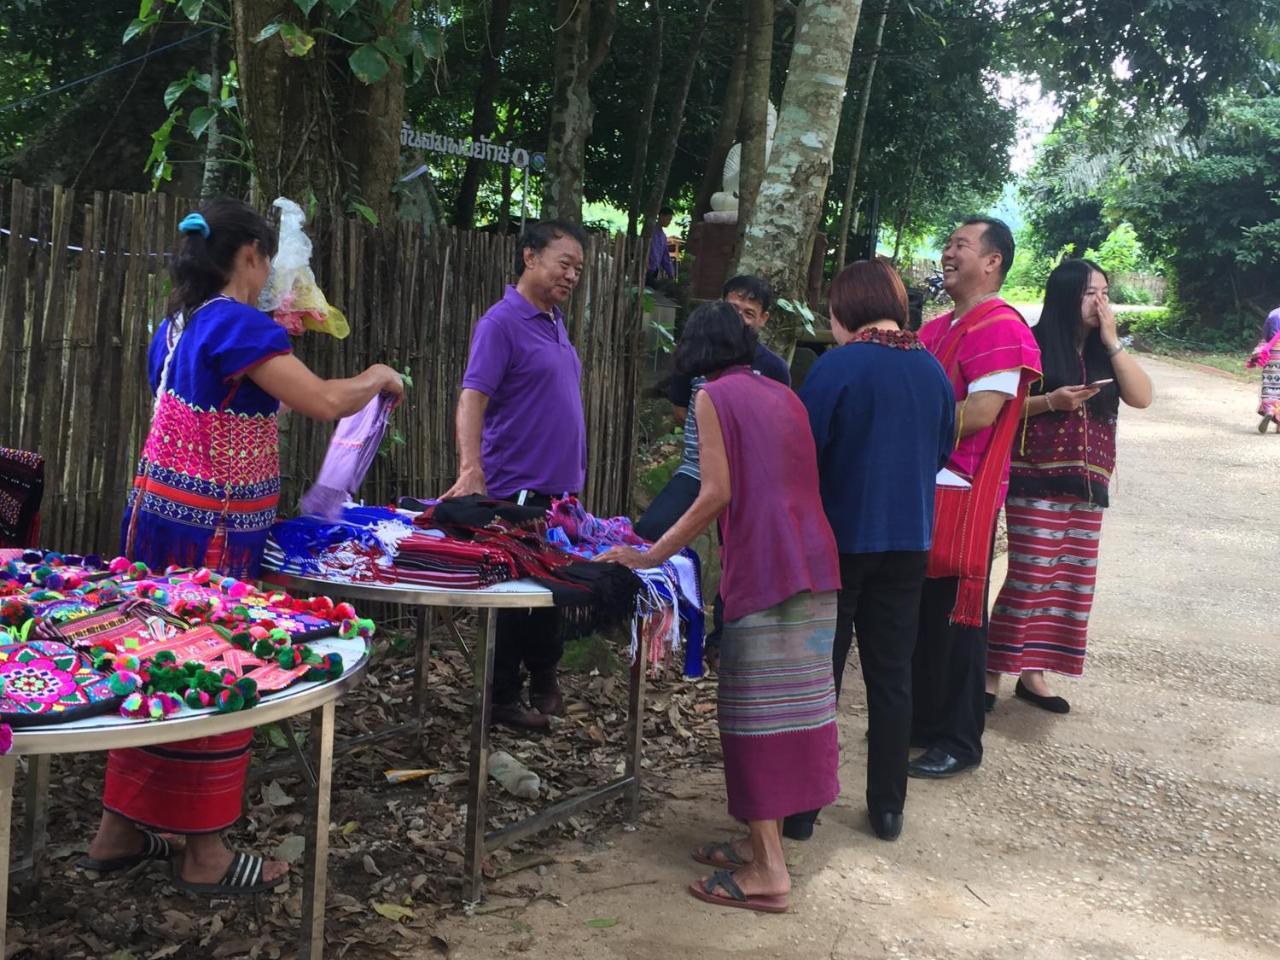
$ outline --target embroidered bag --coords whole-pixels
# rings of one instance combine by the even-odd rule
[[[943,485],[936,487],[932,547],[929,554],[926,577],[933,579],[955,577],[959,579],[956,603],[949,620],[953,623],[975,626],[982,625],[985,589],[991,558],[991,548],[999,506],[999,496],[1012,454],[1012,440],[1025,403],[1027,385],[1021,385],[1015,399],[1005,403],[995,425],[994,433],[968,489]],[[1006,305],[1001,301],[963,322],[965,326],[953,340],[950,349],[938,358],[950,377],[957,362],[958,347],[964,336],[995,321],[994,311]]]
[[[144,599],[136,598],[125,602],[104,607],[86,616],[66,621],[42,620],[37,627],[37,636],[47,640],[59,641],[79,650],[89,650],[99,645],[117,646],[154,640],[165,632],[165,627],[185,629],[188,624],[164,608]]]
[[[71,647],[55,641],[35,640],[28,643],[0,645],[0,721],[14,727],[61,723],[111,711],[124,698],[112,691],[108,676],[95,669]]]

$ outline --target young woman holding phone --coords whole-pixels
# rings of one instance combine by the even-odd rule
[[[1078,678],[1082,674],[1095,581],[1102,511],[1109,504],[1108,489],[1116,458],[1116,425],[1120,402],[1139,409],[1151,405],[1152,381],[1120,341],[1109,300],[1107,274],[1090,260],[1073,259],[1062,262],[1049,276],[1041,318],[1033,332],[1041,351],[1044,379],[1026,400],[1027,428],[1014,450],[1006,508],[1009,542],[1009,572],[991,616],[988,648],[987,709],[994,708],[1001,674],[1017,675],[1016,696],[1054,713],[1068,713],[1069,702],[1048,689],[1045,671]]]

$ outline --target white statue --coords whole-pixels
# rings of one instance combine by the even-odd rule
[[[705,221],[715,223],[737,223],[739,202],[738,194],[742,144],[736,142],[731,148],[725,160],[721,192],[713,194],[710,201],[711,209],[704,217]],[[765,162],[767,166],[777,122],[777,112],[771,101],[768,105],[765,151]]]

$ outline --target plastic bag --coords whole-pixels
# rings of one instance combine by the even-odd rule
[[[310,266],[312,243],[303,230],[305,218],[298,204],[281,196],[272,204],[281,210],[278,250],[272,261],[271,272],[259,300],[259,309],[270,314],[292,335],[299,335],[308,330],[326,333],[341,340],[349,334],[349,324],[341,311],[329,304],[316,282]]]

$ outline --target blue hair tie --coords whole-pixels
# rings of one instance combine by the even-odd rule
[[[200,233],[206,240],[210,235],[210,228],[206,219],[200,212],[191,212],[179,223],[179,231],[185,234]]]

